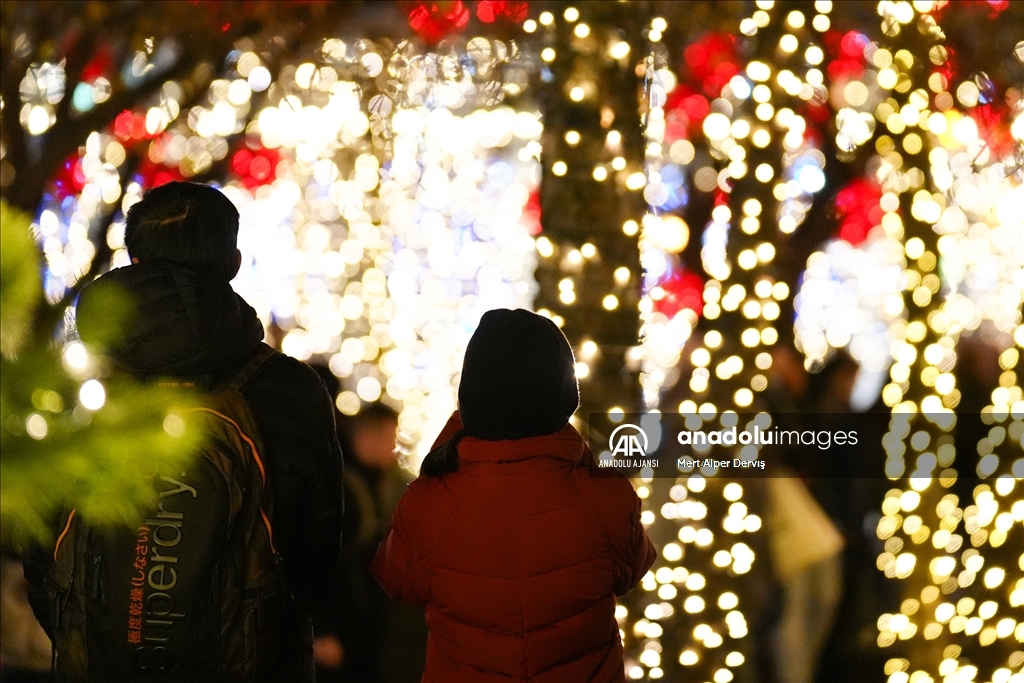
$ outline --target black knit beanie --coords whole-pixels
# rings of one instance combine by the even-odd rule
[[[554,433],[564,427],[579,405],[579,391],[573,353],[563,333],[550,319],[523,309],[499,309],[486,312],[467,346],[459,390],[459,407],[464,428],[468,435],[487,440],[517,439]]]

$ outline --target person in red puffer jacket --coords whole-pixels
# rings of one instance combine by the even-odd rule
[[[459,391],[459,406],[402,499],[370,569],[391,598],[425,607],[429,633],[423,683],[603,683],[625,681],[622,646],[615,616],[615,599],[635,586],[654,562],[656,553],[640,521],[642,503],[625,477],[592,477],[587,468],[594,459],[581,435],[567,422],[580,403],[572,352],[562,332],[548,319],[524,310],[501,309],[485,313],[467,348]]]

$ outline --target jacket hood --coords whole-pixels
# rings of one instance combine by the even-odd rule
[[[251,353],[263,337],[263,327],[254,310],[223,279],[168,262],[150,261],[110,271],[84,288],[77,304],[76,323],[82,342],[100,347],[122,369],[140,376],[168,375],[179,376],[215,374],[240,362]]]

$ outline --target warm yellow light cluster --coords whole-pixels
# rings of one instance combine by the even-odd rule
[[[894,96],[880,103],[874,113],[889,132],[876,139],[876,149],[883,160],[878,177],[884,188],[882,225],[889,237],[902,240],[906,265],[903,286],[908,316],[890,326],[892,365],[882,396],[894,413],[884,441],[887,476],[900,484],[886,495],[876,535],[886,543],[877,565],[889,577],[906,581],[900,612],[880,616],[878,642],[883,648],[905,640],[908,657],[890,658],[885,669],[889,683],[943,680],[1015,681],[1024,659],[1017,650],[1024,637],[1019,611],[1024,602],[1021,591],[1024,557],[1006,546],[1024,521],[1024,503],[1018,483],[1024,472],[1024,407],[1015,370],[1024,333],[1021,323],[1022,285],[1020,256],[1009,256],[1004,242],[1019,240],[1020,212],[991,210],[1014,202],[1016,194],[1000,164],[981,158],[977,130],[953,111],[947,83],[933,74],[925,88],[915,86],[922,77],[907,48],[891,53],[880,49],[874,53],[880,85],[894,89]],[[978,446],[977,475],[982,479],[966,502],[948,491],[956,480],[953,411],[960,401],[956,370],[956,343],[962,333],[989,323],[1002,334],[1000,385],[981,418],[991,427]],[[947,60],[941,32],[924,3],[881,3],[882,31],[891,38],[900,35],[901,26],[917,20],[932,43],[925,58],[936,66]],[[1004,647],[1007,657],[1003,666],[986,672],[961,657],[963,639],[974,640],[982,647]],[[936,662],[931,646],[916,647],[917,640],[949,642]],[[985,276],[971,267],[987,249]],[[971,96],[966,90],[957,90],[962,104]]]
[[[494,307],[530,307],[536,290],[533,278],[536,246],[520,219],[537,177],[537,161],[517,153],[539,138],[541,127],[535,113],[500,107],[459,116],[444,108],[396,108],[390,117],[391,151],[386,172],[364,141],[339,165],[339,138],[313,149],[317,155],[296,161],[269,186],[251,195],[239,187],[226,190],[242,207],[241,249],[253,258],[254,268],[244,270],[235,285],[255,303],[262,314],[286,322],[282,350],[301,359],[326,357],[344,387],[336,401],[341,412],[353,414],[366,402],[382,399],[400,405],[399,440],[411,453],[409,465],[414,469],[430,444],[421,436],[439,433],[456,402],[454,390],[466,342],[482,312]],[[305,140],[284,141],[273,125],[264,140],[301,154]],[[320,188],[321,192],[300,192],[301,187]]]
[[[125,161],[126,155],[124,147],[114,136],[93,132],[87,138],[80,164],[83,187],[76,206],[67,219],[57,206],[43,210],[33,228],[42,247],[47,266],[54,277],[47,283],[48,293],[52,300],[60,299],[68,287],[72,287],[90,266],[96,250],[89,236],[89,229],[94,221],[113,208],[122,197],[122,185],[118,169]],[[115,240],[110,246],[115,249],[119,246]],[[132,201],[126,197],[129,206]],[[122,203],[122,209],[128,208]]]
[[[758,158],[755,175],[759,184],[775,183],[765,190],[714,208],[703,239],[702,258],[704,269],[711,277],[704,287],[704,317],[711,321],[736,312],[746,326],[740,334],[741,345],[752,352],[773,345],[779,337],[775,325],[780,313],[780,303],[791,295],[785,283],[775,283],[771,276],[778,232],[790,233],[803,221],[815,192],[822,188],[824,156],[805,141],[806,121],[789,107],[787,98],[809,99],[814,93],[812,68],[801,66],[806,72],[802,80],[784,61],[769,63],[755,59],[746,66],[746,78],[737,75],[725,88],[703,124],[713,155],[727,164],[720,174],[720,182],[741,182],[748,170],[748,159]],[[747,409],[754,403],[756,393],[768,388],[765,373],[771,366],[771,355],[762,352],[746,373],[714,369],[717,380],[733,382],[742,377],[746,386],[732,386],[731,400],[720,407]],[[714,387],[710,364],[694,364],[689,383],[690,390],[699,396]],[[773,3],[759,3],[756,14],[743,22],[750,36],[771,24]],[[693,355],[710,358],[718,349],[712,343],[721,341],[717,332],[705,336],[704,345],[699,345]],[[806,22],[801,12],[793,11],[785,16],[785,27],[799,30]],[[763,203],[769,191],[777,203],[770,215]],[[778,160],[764,154],[774,140],[779,152]],[[831,10],[830,3],[816,3],[816,9],[824,16]],[[728,249],[730,240],[744,242],[744,248]],[[729,237],[730,224],[742,232],[742,236]],[[754,120],[744,115],[744,108],[754,110]],[[740,215],[732,215],[738,206]]]
[[[786,22],[779,48],[794,57],[794,66],[776,73],[765,61],[752,61],[745,75],[735,77],[714,101],[702,127],[713,157],[722,165],[714,182],[735,195],[729,205],[716,206],[702,238],[703,271],[711,275],[703,290],[703,313],[711,328],[695,340],[690,339],[695,317],[685,311],[671,318],[656,311],[662,288],[653,286],[642,304],[645,398],[650,408],[658,405],[660,391],[673,383],[679,367],[688,368],[691,397],[678,406],[680,412],[709,425],[736,421],[736,411],[757,410],[757,394],[766,390],[772,359],[769,350],[778,340],[777,322],[790,288],[771,277],[778,233],[793,232],[802,221],[814,192],[822,188],[824,157],[805,141],[807,122],[793,111],[794,101],[811,99],[815,92],[806,75],[799,77],[804,52],[806,15],[796,10],[775,18],[774,2],[758,2],[755,14],[743,22],[744,32],[751,36],[774,22]],[[750,535],[761,531],[761,518],[744,503],[744,487],[735,481],[693,473],[679,476],[660,510],[648,510],[645,524],[667,520],[678,528],[677,538],[661,547],[661,560],[641,583],[648,595],[643,614],[628,631],[642,642],[633,649],[638,659],[627,664],[627,677],[657,679],[664,675],[662,662],[675,654],[662,650],[660,620],[669,619],[688,636],[677,661],[695,674],[718,682],[731,681],[747,660],[743,653],[748,632],[742,580],[758,559]],[[693,145],[684,139],[665,146],[663,112],[654,94],[649,94],[649,123],[647,130],[648,200],[656,210],[662,166],[670,162],[685,166],[694,160]],[[679,268],[661,231],[675,217],[653,211],[640,225],[642,264],[654,281],[669,268]],[[826,26],[831,3],[818,3],[814,26]],[[641,479],[640,496],[650,496],[653,487],[664,483]],[[757,184],[740,188],[752,168]],[[739,325],[739,344],[733,340],[733,329]],[[647,61],[649,75],[656,60],[653,56]],[[675,325],[675,338],[668,332]]]
[[[19,113],[19,122],[29,135],[35,136],[44,134],[57,121],[54,106],[60,103],[65,96],[66,78],[63,59],[60,63],[43,62],[30,65],[20,83],[18,90],[21,102]],[[98,85],[95,91],[90,87],[88,99],[79,94],[74,101],[82,105],[81,111],[109,98],[109,82],[102,78],[105,88]],[[82,104],[86,98],[89,105]],[[14,102],[9,106],[16,106]]]
[[[652,209],[642,219],[638,243],[641,265],[645,271],[644,282],[647,292],[640,306],[642,367],[641,382],[647,409],[657,409],[663,386],[674,384],[677,379],[680,354],[691,334],[697,316],[691,309],[666,312],[657,311],[656,304],[666,296],[664,289],[656,283],[669,278],[671,273],[680,272],[682,265],[677,254],[687,246],[690,238],[690,228],[680,216],[669,213],[659,214],[657,206],[663,203],[670,190],[661,177],[667,165],[684,159],[674,159],[665,145],[665,95],[675,87],[675,77],[666,68],[659,69],[654,54],[645,61],[647,89],[646,96],[648,109],[645,128],[646,172],[644,195]],[[685,169],[685,162],[678,167]]]
[[[645,189],[644,173],[626,160],[621,124],[610,104],[597,101],[598,87],[591,69],[580,68],[569,78],[558,84],[559,92],[574,106],[595,108],[599,113],[600,139],[588,139],[584,130],[566,129],[544,154],[544,167],[556,178],[588,180],[610,184],[602,191],[634,193]],[[541,266],[554,269],[558,274],[554,283],[556,301],[537,311],[562,327],[568,314],[585,316],[598,305],[598,313],[612,314],[621,310],[624,302],[633,299],[632,291],[639,286],[633,264],[609,264],[610,256],[596,241],[579,241],[546,233],[535,237],[535,247]],[[632,47],[615,32],[607,33],[598,25],[589,24],[576,7],[568,7],[559,14],[549,11],[541,12],[536,21],[526,20],[523,28],[530,33],[540,32],[548,44],[539,51],[542,61],[552,63],[558,60],[578,60],[600,59],[624,68]],[[595,370],[607,359],[600,343],[589,337],[570,339],[576,355],[576,375],[583,386],[600,376]],[[623,355],[627,368],[635,371],[640,361],[637,346],[612,352]],[[557,45],[559,22],[569,25],[572,34],[568,51]],[[677,226],[667,225],[661,234],[666,242],[686,240]],[[622,229],[627,238],[635,236],[641,231],[638,220],[626,219]],[[617,404],[601,406],[600,410],[620,415],[625,412],[620,400]],[[541,156],[538,144],[535,155]]]
[[[904,306],[905,315],[890,325],[890,382],[882,389],[882,400],[893,409],[890,427],[882,441],[886,454],[885,475],[906,487],[891,490],[882,506],[883,515],[876,530],[886,549],[878,558],[878,568],[891,578],[906,580],[925,575],[929,570],[925,548],[933,534],[919,508],[940,510],[940,519],[936,540],[945,540],[942,532],[958,521],[944,513],[956,497],[935,498],[956,479],[951,467],[955,454],[952,437],[947,434],[956,423],[951,410],[958,399],[948,381],[937,379],[955,366],[955,338],[935,329],[936,312],[941,310],[936,237],[922,217],[927,171],[910,164],[923,153],[918,134],[907,130],[908,119],[918,123],[920,109],[929,102],[927,93],[916,91],[908,96],[904,107],[896,100],[883,102],[876,111],[879,121],[886,125],[890,134],[879,136],[875,147],[881,159],[877,178],[885,191],[880,204],[884,212],[881,223],[887,238],[902,243]],[[878,643],[882,647],[932,632],[920,627],[921,603],[929,605],[937,600],[941,591],[929,584],[926,590],[904,602],[899,614],[880,617]],[[907,50],[899,50],[899,64],[907,72],[897,72],[894,66],[883,67],[878,80],[880,87],[910,91],[913,58]],[[890,659],[889,681],[898,680],[911,665],[895,667]],[[876,64],[890,63],[889,51],[876,51]],[[913,223],[907,227],[899,210],[909,207]],[[933,574],[944,567],[943,557],[929,563]],[[880,3],[883,23],[896,21]],[[931,391],[938,382],[948,398],[944,404],[941,395]],[[913,198],[901,204],[901,195]],[[934,547],[944,551],[946,543]],[[900,144],[910,137],[910,144]]]
[[[634,191],[642,190],[646,182],[642,169],[629,167],[623,154],[621,133],[613,128],[614,118],[613,110],[609,106],[595,103],[599,89],[590,70],[578,70],[575,74],[564,83],[564,94],[568,100],[581,106],[601,106],[601,125],[606,131],[601,158],[595,163],[584,168],[571,166],[559,149],[546,150],[546,166],[555,177],[562,177],[571,174],[586,175],[599,182],[613,181],[616,185]],[[606,57],[623,64],[630,54],[630,44],[618,36],[598,36],[593,27],[581,20],[579,10],[573,6],[562,13],[562,19],[573,26],[573,54]],[[558,19],[552,12],[545,11],[539,15],[538,22],[531,20],[524,21],[524,30],[533,34],[542,26],[548,40],[554,42]],[[578,148],[583,138],[578,130],[568,130],[563,137],[568,148]],[[540,50],[541,61],[552,64],[558,57],[558,52],[553,45],[548,45]],[[655,18],[648,30],[652,40],[659,40],[657,26],[666,25],[664,19]],[[668,91],[674,86],[675,77],[668,69],[659,71],[664,82],[669,83]],[[603,54],[599,46],[607,43],[607,49]],[[660,97],[663,102],[666,91],[662,89]]]
[[[128,158],[123,138],[144,136],[149,162],[188,178],[208,171],[231,152],[228,137],[244,132],[246,147],[256,155],[268,150],[257,184],[229,181],[221,190],[240,208],[243,269],[233,285],[252,304],[266,325],[279,331],[282,350],[301,359],[327,362],[343,384],[336,403],[343,413],[356,413],[365,402],[383,399],[401,408],[399,441],[415,456],[421,454],[455,405],[454,388],[465,344],[483,311],[496,307],[530,307],[537,289],[532,275],[537,253],[529,231],[537,228],[523,210],[539,181],[540,113],[501,106],[480,107],[458,116],[451,109],[474,104],[508,51],[502,43],[473,37],[464,52],[475,64],[473,77],[446,56],[409,54],[409,43],[389,55],[369,40],[349,43],[331,37],[323,41],[319,59],[283,66],[273,77],[247,38],[239,41],[224,72],[211,81],[191,109],[179,110],[185,86],[171,80],[163,84],[149,109],[120,116],[112,134],[92,133],[74,172],[85,184],[72,209],[45,206],[35,227],[53,277],[47,280],[56,298],[88,267],[95,251],[88,237],[90,226],[120,204],[106,237],[114,266],[126,265],[123,214],[148,190],[133,179],[121,184],[120,171]],[[406,89],[399,93],[364,87],[388,65],[399,72]],[[22,89],[26,97],[57,98],[57,72],[29,74],[42,90]],[[510,78],[495,84],[499,95],[515,93],[524,83]],[[81,399],[90,406],[102,400],[95,385],[87,385]],[[75,93],[75,109],[86,112],[85,94],[100,102],[103,93]],[[129,78],[140,78],[151,66],[145,54]],[[257,106],[252,94],[267,91]]]

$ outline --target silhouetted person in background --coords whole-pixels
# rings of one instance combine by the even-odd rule
[[[412,477],[399,463],[397,444],[398,413],[379,401],[365,406],[354,417],[338,416],[339,434],[346,456],[344,535],[345,539],[340,570],[333,595],[324,608],[323,629],[318,632],[314,644],[319,682],[372,683],[412,683],[418,680],[423,667],[426,631],[422,613],[390,601],[370,572],[369,565],[388,526],[397,503]]]

